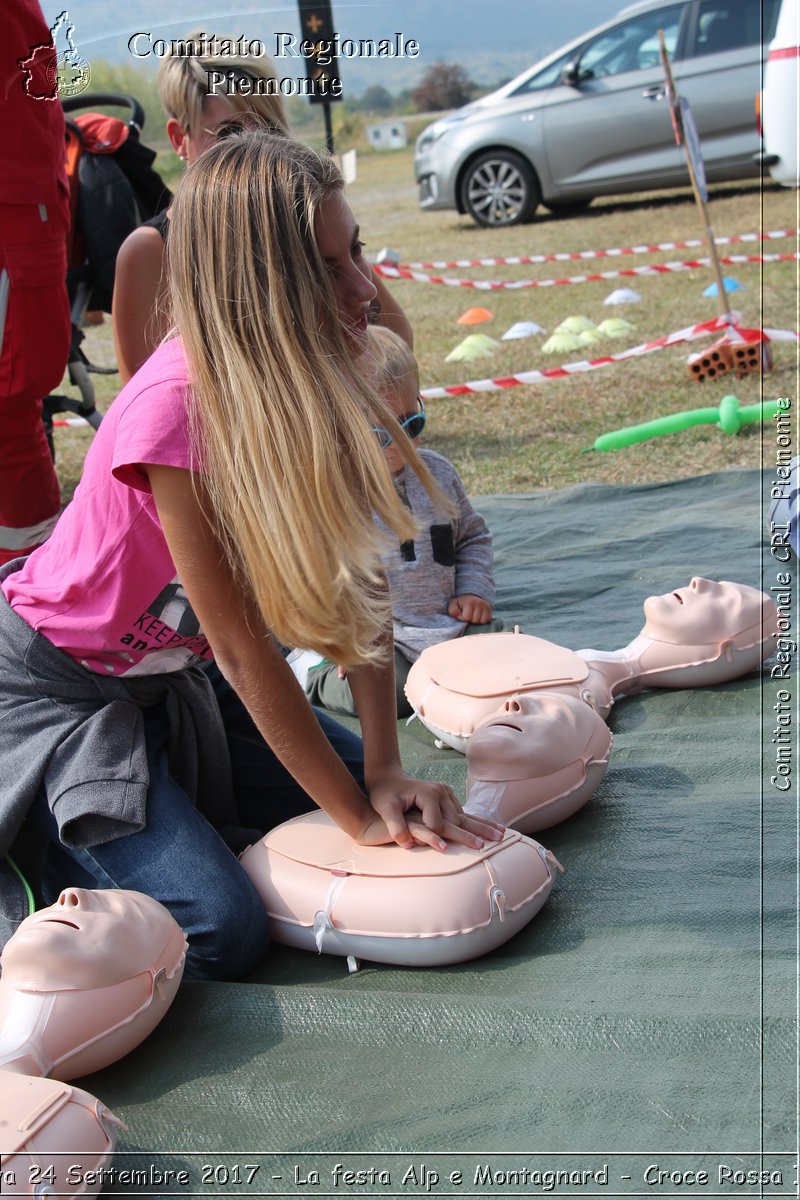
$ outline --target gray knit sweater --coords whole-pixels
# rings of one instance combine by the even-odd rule
[[[453,619],[446,610],[452,596],[467,594],[475,595],[494,605],[495,588],[492,572],[492,538],[485,521],[471,505],[457,471],[447,459],[432,450],[422,449],[420,454],[443,492],[455,502],[458,514],[452,519],[437,514],[427,493],[412,469],[406,466],[394,480],[399,493],[418,521],[421,531],[412,541],[398,546],[385,561],[393,611],[395,645],[408,660],[415,661],[426,647],[461,635],[466,623]]]

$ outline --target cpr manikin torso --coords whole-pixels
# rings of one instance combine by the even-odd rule
[[[355,844],[322,812],[313,812],[282,824],[244,852],[240,859],[265,904],[274,940],[304,949],[349,957],[352,966],[357,957],[400,965],[439,966],[472,959],[499,946],[531,920],[548,898],[560,866],[549,850],[517,832],[507,831],[502,841],[487,843],[481,851],[452,843],[444,854],[420,845],[409,850],[392,845],[366,847]]]
[[[608,763],[612,738],[604,723],[615,700],[650,687],[683,688],[721,684],[755,669],[773,649],[777,626],[777,607],[768,595],[745,585],[694,578],[688,586],[644,601],[645,625],[639,636],[621,650],[606,652],[588,649],[575,652],[520,633],[493,634],[441,644],[425,651],[409,673],[406,692],[422,722],[445,743],[468,754],[467,809],[497,817],[528,834],[545,828],[575,813],[596,789]]]
[[[109,1165],[121,1123],[101,1102],[87,1092],[66,1083],[51,1079],[0,1071],[0,1129],[3,1135],[0,1150],[0,1168],[4,1194],[35,1197],[56,1196],[95,1196],[101,1189],[102,1171]]]

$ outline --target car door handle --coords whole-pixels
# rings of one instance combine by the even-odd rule
[[[664,98],[666,93],[664,84],[657,84],[647,88],[641,93],[642,97],[651,100],[660,100]]]

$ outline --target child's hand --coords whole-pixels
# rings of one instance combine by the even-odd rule
[[[456,619],[471,624],[486,624],[491,622],[493,614],[492,606],[488,602],[477,596],[468,594],[452,597],[449,603],[448,610],[449,615]]]

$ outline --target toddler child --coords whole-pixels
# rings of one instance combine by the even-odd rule
[[[442,492],[452,501],[452,516],[437,510],[413,470],[406,465],[388,429],[375,429],[400,498],[413,515],[420,529],[414,539],[398,543],[384,561],[392,606],[398,717],[412,713],[403,689],[411,665],[426,647],[466,634],[502,629],[502,622],[493,621],[495,589],[492,573],[492,540],[487,525],[468,500],[461,479],[450,461],[428,448],[418,451]],[[419,375],[416,359],[404,341],[386,327],[370,326],[368,344],[375,363],[375,386],[407,436],[416,444],[425,426],[425,409],[419,394]],[[336,712],[355,715],[355,707],[348,683],[337,665],[324,660],[308,670],[304,689],[313,703]],[[377,524],[389,535],[389,529],[376,517]]]

